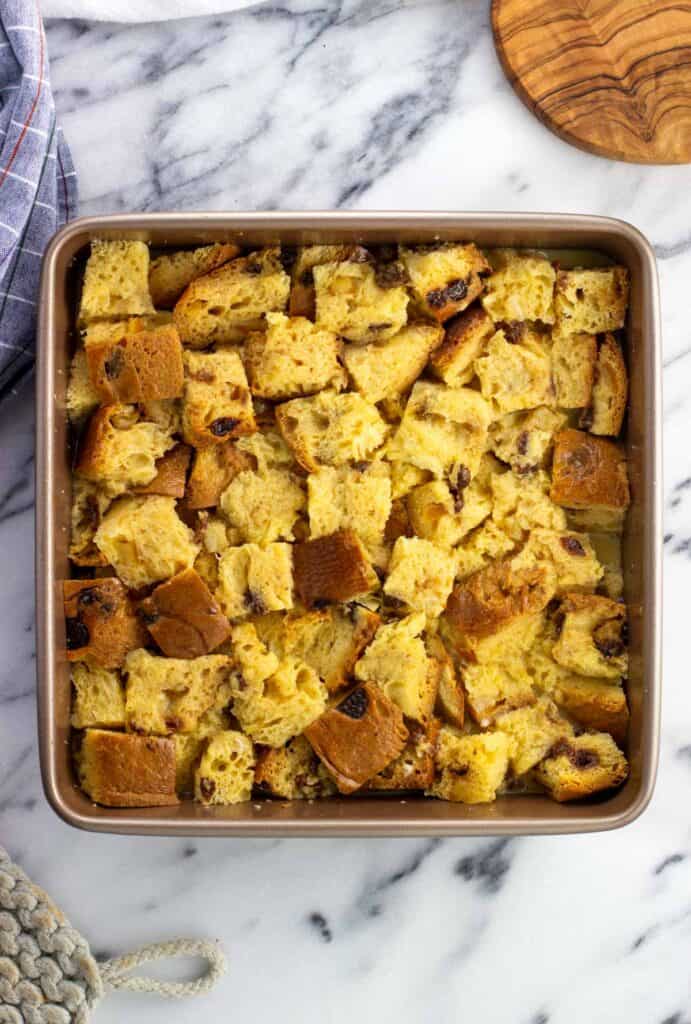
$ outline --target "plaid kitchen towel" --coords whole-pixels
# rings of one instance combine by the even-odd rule
[[[76,177],[69,151],[56,124],[56,114],[48,76],[48,63],[44,32],[37,0],[0,0],[0,399],[15,387],[33,364],[39,275],[43,250],[56,229],[76,213]]]

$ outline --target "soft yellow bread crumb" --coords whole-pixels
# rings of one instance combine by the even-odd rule
[[[96,318],[111,319],[155,312],[148,287],[149,249],[143,241],[110,241],[94,240],[91,244],[91,251],[86,265],[78,320],[81,327]]]
[[[489,265],[480,250],[473,244],[459,244],[451,242],[445,242],[411,248],[400,246],[400,258],[408,274],[416,300],[426,314],[441,323],[466,309],[482,291],[484,286],[481,276],[489,271]]]
[[[231,547],[222,554],[218,563],[218,585],[215,595],[226,615],[232,619],[240,619],[252,615],[261,615],[271,611],[287,610],[293,607],[293,570],[291,545],[283,543],[274,543],[263,547],[253,544]]]
[[[428,324],[414,323],[405,327],[397,334],[384,343],[372,343],[360,346],[346,345],[343,358],[355,388],[367,401],[374,403],[401,395],[410,388],[424,368],[430,354],[441,342],[443,335],[443,328]]]
[[[551,351],[552,377],[554,385],[556,402],[559,407],[566,409],[584,408],[590,405],[595,377],[595,370],[597,358],[597,339],[595,335],[584,333],[574,333],[555,337]]]
[[[417,536],[432,541],[440,547],[454,547],[472,530],[478,526],[490,515],[492,508],[491,497],[486,488],[475,478],[464,488],[453,492],[446,481],[435,480],[414,489],[408,495],[406,504],[411,524]]]
[[[508,736],[510,743],[510,765],[514,775],[519,776],[530,770],[547,755],[557,741],[574,736],[573,727],[560,713],[553,701],[547,697],[541,697],[536,703],[510,711],[497,717],[495,721],[496,729]]]
[[[104,515],[112,500],[95,484],[74,476],[72,490],[71,526],[69,556],[71,561],[80,566],[102,566],[106,564],[106,559],[94,543],[94,538]]]
[[[71,678],[74,689],[71,724],[75,729],[83,729],[91,727],[121,729],[125,724],[125,702],[124,689],[118,672],[105,669],[97,665],[78,661],[71,666]]]
[[[390,459],[391,473],[391,495],[392,501],[407,496],[414,488],[432,480],[432,475],[429,470],[422,469],[408,462]]]
[[[346,262],[328,263],[315,266],[313,272],[316,297],[316,321],[318,325],[355,343],[363,343],[386,340],[398,333],[407,321],[408,294],[403,286],[379,287],[373,267],[369,263]]]
[[[587,733],[555,744],[549,756],[537,766],[536,773],[537,778],[555,800],[562,802],[587,796],[600,791],[621,785],[628,776],[628,762],[610,735],[601,733]]]
[[[321,464],[338,466],[350,461],[359,462],[370,460],[382,446],[388,434],[388,427],[374,406],[355,393],[339,394],[329,391],[323,391],[314,396],[293,400],[279,406],[276,411],[276,418],[282,434],[301,466],[310,471],[316,471]]]
[[[510,465],[514,472],[521,474],[545,466],[553,445],[554,436],[567,422],[566,414],[541,406],[531,410],[509,413],[494,421],[489,428],[488,444],[490,448],[499,459]]]
[[[88,417],[99,404],[99,396],[90,381],[87,362],[86,353],[83,348],[78,348],[73,357],[70,367],[66,399],[66,407],[69,421],[77,426],[83,424]]]
[[[391,491],[390,468],[386,462],[377,461],[359,466],[322,467],[307,477],[310,537],[315,538],[331,534],[343,529],[351,529],[356,532],[365,546],[370,552],[383,542],[384,534],[391,510]]]
[[[456,562],[456,574],[458,579],[463,579],[486,566],[493,560],[501,559],[513,551],[517,543],[509,536],[490,518],[485,521],[481,526],[470,533],[454,551]]]
[[[538,528],[553,530],[564,530],[566,526],[566,516],[563,509],[553,503],[549,496],[550,482],[546,472],[539,471],[526,477],[521,477],[510,471],[502,474],[495,474],[489,482],[494,501],[492,512],[492,517],[497,526],[516,541],[522,540],[525,533]]]
[[[548,404],[553,401],[549,353],[547,349],[540,351],[519,343],[511,344],[506,338],[504,331],[500,330],[487,342],[486,353],[475,361],[475,370],[480,381],[481,392],[485,399],[494,403],[501,414]]]
[[[98,484],[105,493],[112,497],[122,494],[125,490],[150,483],[156,475],[156,461],[176,443],[169,433],[154,423],[142,420],[136,406],[116,404],[102,407],[91,417],[81,446],[75,472],[83,478]]]
[[[258,759],[255,774],[255,784],[258,790],[285,800],[304,799],[316,799],[336,795],[337,789],[304,735],[290,739],[284,747],[267,749],[261,752]]]
[[[439,776],[428,792],[433,796],[446,800],[471,804],[492,802],[504,780],[509,764],[509,740],[503,733],[487,733],[475,735],[463,735],[450,726],[443,726],[440,732],[437,748],[436,759]]]
[[[534,696],[530,677],[520,656],[510,657],[505,653],[502,663],[490,659],[485,663],[464,665],[461,671],[461,676],[466,696],[466,705],[476,723],[484,729],[492,724],[498,715],[508,710],[522,707],[533,703]]]
[[[554,303],[554,293],[556,274],[551,262],[544,257],[522,254],[508,249],[492,255],[498,267],[487,279],[482,304],[495,322],[541,321],[546,324],[552,324],[555,318]]]
[[[596,334],[624,328],[629,294],[629,276],[626,268],[617,266],[609,268],[579,269],[557,272],[555,299],[556,322],[555,329],[557,334],[589,333]]]
[[[134,590],[170,577],[183,570],[192,566],[200,548],[194,540],[192,532],[176,514],[176,499],[160,496],[123,497],[108,509],[94,538],[96,545],[124,583]]]
[[[221,496],[220,505],[230,524],[238,530],[243,541],[261,544],[266,544],[279,540],[290,540],[294,539],[293,528],[300,513],[306,507],[306,497],[299,480],[293,473],[283,469],[268,469],[262,472],[243,471],[234,478]]]
[[[603,577],[604,571],[598,560],[588,535],[535,528],[531,532],[523,548],[512,560],[512,566],[517,569],[533,568],[539,565],[550,565],[556,576],[555,591],[557,595],[572,591],[594,592]]]
[[[433,375],[449,386],[458,387],[471,383],[475,375],[474,363],[484,352],[487,341],[496,332],[491,317],[479,306],[474,306],[445,324],[444,342],[430,356],[429,368]]]
[[[408,611],[423,612],[430,618],[436,618],[443,610],[453,585],[455,574],[455,564],[450,554],[430,541],[418,538],[399,537],[395,542],[384,587],[385,594],[401,602]]]
[[[155,656],[145,649],[139,649],[128,654],[124,668],[126,679],[126,715],[128,729],[137,733],[165,735],[175,732],[194,732],[201,717],[214,703],[219,687],[227,678],[231,661],[227,656],[217,654],[191,659],[182,659]]]
[[[599,347],[590,413],[590,431],[597,435],[617,436],[621,430],[626,408],[628,393],[628,376],[621,348],[613,336],[609,334],[603,338]]]
[[[236,448],[254,463],[258,472],[263,473],[271,469],[278,469],[295,468],[295,460],[291,449],[277,430],[267,428],[250,435],[239,438],[235,444]]]
[[[355,665],[354,675],[359,681],[376,683],[390,700],[399,706],[405,716],[420,722],[428,721],[434,707],[438,677],[438,663],[428,658],[421,635],[425,627],[425,614],[418,613],[400,620],[381,625],[363,656]]]
[[[255,765],[256,761],[252,742],[247,736],[236,730],[227,730],[219,733],[210,740],[203,754],[195,773],[195,798],[200,802],[211,806],[233,805],[251,800]]]
[[[152,300],[157,309],[171,309],[187,286],[195,279],[209,273],[238,255],[240,250],[236,244],[215,243],[200,248],[163,253],[151,262],[149,273],[149,284]]]
[[[586,729],[610,733],[617,742],[623,744],[626,739],[629,717],[629,713],[626,694],[622,685],[612,684],[595,679],[589,679],[566,672],[555,689],[554,698],[558,705],[573,719]]]
[[[228,349],[210,353],[185,352],[185,371],[186,377],[182,408],[182,427],[184,440],[189,444],[200,446],[218,444],[240,435],[253,433],[256,429],[250,392],[242,361],[236,351]]]
[[[345,382],[345,375],[339,361],[343,347],[336,334],[302,317],[288,317],[280,313],[269,313],[266,317],[266,331],[250,334],[244,349],[244,361],[252,393],[263,398],[279,400],[308,395],[329,387],[339,390]]]
[[[628,672],[628,654],[625,643],[626,609],[624,605],[599,595],[571,593],[563,599],[560,610],[564,617],[560,633],[552,651],[554,659],[564,667],[585,676],[608,679],[618,679]]]

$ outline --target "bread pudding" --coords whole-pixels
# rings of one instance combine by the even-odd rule
[[[166,806],[185,799],[216,807],[263,799],[292,800],[403,794],[477,805],[509,793],[541,792],[560,802],[620,787],[627,777],[627,609],[624,600],[620,544],[631,493],[621,435],[629,395],[622,341],[628,306],[628,272],[618,265],[563,268],[540,251],[482,250],[466,242],[398,246],[317,245],[249,251],[229,242],[153,254],[143,242],[94,241],[85,269],[66,403],[75,439],[70,552],[72,579],[64,581],[66,656],[71,666],[75,777],[92,801],[110,807]]]

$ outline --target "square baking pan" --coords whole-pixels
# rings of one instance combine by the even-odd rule
[[[647,806],[655,784],[659,739],[661,603],[661,350],[658,282],[654,255],[648,242],[635,228],[621,221],[590,216],[508,213],[204,213],[107,216],[78,220],[63,228],[53,239],[45,255],[41,283],[37,365],[36,512],[36,571],[38,716],[42,777],[47,797],[59,816],[74,826],[101,832],[161,835],[256,836],[504,835],[590,832],[617,828],[632,822]],[[202,245],[217,241],[236,241],[245,246],[347,242],[378,243],[447,240],[472,241],[483,247],[511,246],[551,250],[568,263],[570,250],[593,250],[628,267],[631,277],[631,301],[626,341],[631,387],[626,443],[633,496],[624,538],[625,595],[630,615],[630,676],[628,686],[631,715],[628,749],[631,772],[621,790],[571,805],[561,805],[540,794],[502,796],[494,804],[469,806],[415,797],[354,796],[314,802],[263,800],[230,807],[207,808],[189,801],[173,808],[111,809],[94,805],[75,784],[70,755],[70,675],[66,659],[61,584],[69,575],[70,450],[65,398],[70,358],[76,338],[74,323],[80,273],[92,238],[144,240],[157,247]]]

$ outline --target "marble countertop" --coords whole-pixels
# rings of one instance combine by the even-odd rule
[[[688,440],[691,345],[686,308],[691,276],[691,173],[688,168],[648,168],[607,162],[564,145],[532,118],[509,90],[493,53],[486,0],[284,0],[232,15],[135,27],[66,22],[49,23],[48,38],[57,107],[79,171],[83,213],[162,209],[361,208],[565,211],[610,214],[633,222],[651,238],[659,256],[664,310],[666,515],[665,695],[661,767],[657,792],[644,818],[621,832],[583,837],[500,840],[202,841],[110,837],[79,833],[60,823],[41,791],[35,737],[32,472],[33,410],[29,387],[0,409],[0,549],[3,555],[0,693],[0,838],[36,880],[44,885],[102,956],[176,935],[219,936],[230,957],[230,974],[212,996],[173,1006],[150,997],[112,996],[98,1012],[100,1024],[122,1021],[176,1022],[279,1019],[286,1024],[481,1020],[485,1024],[581,1024],[583,1020],[654,1024],[687,1024],[691,1019],[691,701],[685,667],[688,588],[691,584],[691,451]]]

